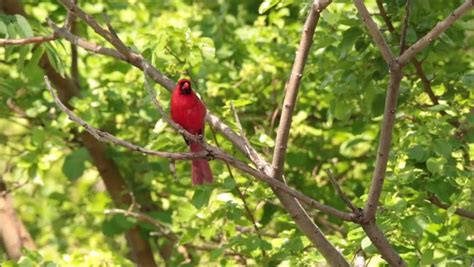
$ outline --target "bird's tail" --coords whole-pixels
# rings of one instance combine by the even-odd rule
[[[198,158],[200,159],[193,159],[192,162],[192,184],[195,185],[199,185],[205,183],[211,183],[213,182],[213,178],[209,163],[206,159]],[[199,152],[204,150],[205,149],[201,144],[193,142],[190,142],[190,148],[191,152]]]

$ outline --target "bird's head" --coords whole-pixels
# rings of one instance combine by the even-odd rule
[[[177,88],[179,90],[180,94],[188,95],[191,94],[192,91],[191,84],[190,80],[186,79],[181,79],[178,81]]]

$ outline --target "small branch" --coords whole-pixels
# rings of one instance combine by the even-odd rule
[[[434,41],[438,36],[452,25],[455,21],[474,7],[474,0],[466,0],[466,1],[442,21],[437,24],[434,28],[405,51],[398,59],[399,63],[403,65],[407,64],[415,55],[426,47]]]
[[[246,136],[242,126],[240,120],[239,116],[234,106],[232,100],[230,103],[230,107],[233,112],[235,121],[240,132],[240,135],[243,139],[246,146],[247,153],[249,153],[250,155],[251,146],[249,141]]]
[[[432,194],[430,194],[428,198],[429,201],[433,204],[440,208],[445,209],[447,209],[451,207],[449,205],[442,202],[441,201],[436,195]],[[455,214],[469,219],[474,220],[474,212],[464,209],[458,208],[455,210]]]
[[[390,71],[390,80],[386,98],[382,125],[374,172],[373,173],[372,180],[367,201],[364,210],[364,219],[370,221],[375,220],[375,216],[380,196],[383,188],[383,184],[391,146],[392,131],[394,126],[399,88],[401,80],[403,76],[401,69],[395,68]]]
[[[75,17],[74,13],[68,10],[66,20],[64,24],[64,29],[65,27],[68,31],[72,31],[74,27],[73,28],[75,21]],[[77,5],[77,0],[72,0],[74,5]]]
[[[46,36],[34,37],[19,39],[0,39],[0,46],[17,45],[37,44],[40,43],[49,42],[57,39],[58,37],[53,34],[52,35]]]
[[[395,29],[387,13],[386,12],[385,8],[383,6],[383,1],[381,0],[376,0],[377,5],[380,11],[380,15],[385,22],[389,31],[392,32],[395,30]]]
[[[91,52],[108,56],[124,61],[127,61],[126,57],[121,54],[116,50],[104,47],[94,43],[85,40],[73,34],[65,28],[61,28],[55,24],[52,20],[48,19],[47,20],[48,25],[53,29],[57,36],[65,39],[71,43]]]
[[[405,8],[405,14],[404,18],[401,32],[400,45],[400,51],[399,55],[402,55],[406,48],[406,37],[409,23],[409,19],[411,8],[411,0],[407,0]]]
[[[330,169],[327,169],[325,170],[329,178],[331,183],[334,187],[339,196],[340,196],[345,203],[352,211],[352,212],[356,214],[360,212],[359,211],[354,205],[344,192],[343,192],[338,183],[336,179]]]
[[[389,66],[393,66],[395,59],[390,49],[378,27],[372,18],[370,14],[362,0],[354,0],[354,3],[362,19],[374,41],[378,47],[384,59]]]
[[[150,224],[159,229],[161,234],[162,234],[171,241],[175,242],[179,241],[179,237],[168,229],[160,222],[149,216],[143,213],[130,210],[116,209],[108,209],[103,212],[107,215],[120,214],[128,217],[132,217],[137,219],[137,220],[145,222]]]

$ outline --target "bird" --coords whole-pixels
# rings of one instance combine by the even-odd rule
[[[170,115],[172,120],[190,133],[197,136],[204,137],[206,111],[206,107],[196,94],[192,88],[190,79],[180,79],[173,90],[170,103]],[[213,182],[213,176],[207,159],[203,158],[192,159],[192,185],[199,185]],[[191,152],[199,152],[205,150],[205,148],[202,144],[192,140],[188,140],[185,136],[183,136]]]

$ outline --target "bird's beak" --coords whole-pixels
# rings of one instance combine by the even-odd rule
[[[184,94],[191,94],[191,88],[189,84],[190,83],[184,83],[181,88],[181,93]]]

